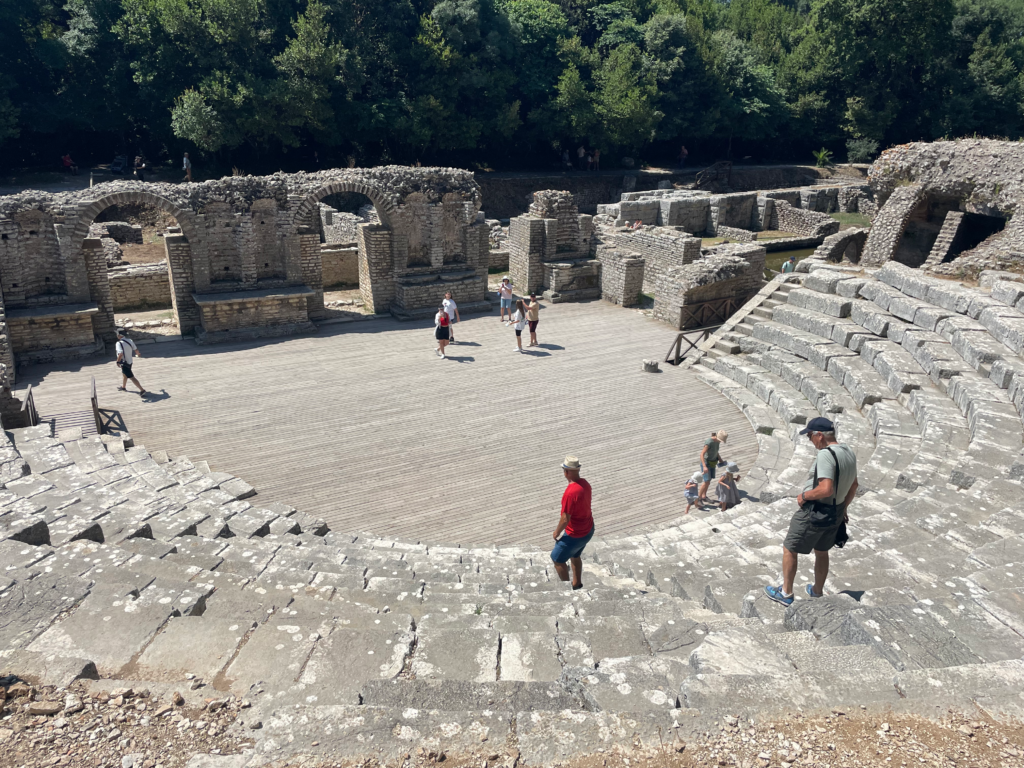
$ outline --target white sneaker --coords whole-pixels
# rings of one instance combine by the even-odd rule
[[[513,347],[513,351],[518,352],[522,352],[522,349],[518,347],[514,348]]]

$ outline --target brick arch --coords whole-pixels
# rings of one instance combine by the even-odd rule
[[[293,220],[293,225],[296,229],[301,226],[311,217],[319,202],[330,195],[342,193],[356,193],[364,195],[372,202],[383,225],[390,229],[394,229],[393,222],[397,212],[394,205],[390,202],[383,191],[375,187],[363,183],[350,181],[327,182],[314,192],[306,196],[296,208]]]
[[[89,202],[80,210],[73,236],[78,243],[89,235],[89,228],[99,214],[108,208],[115,205],[135,203],[150,205],[166,212],[173,216],[189,242],[195,243],[198,239],[193,223],[191,211],[184,210],[166,198],[145,190],[132,190],[111,193]]]

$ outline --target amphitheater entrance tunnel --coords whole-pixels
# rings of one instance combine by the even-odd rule
[[[929,258],[947,221],[951,224],[960,214],[960,201],[953,197],[945,197],[928,194],[923,196],[915,206],[905,226],[893,256],[896,261],[910,267],[917,268],[923,265]]]

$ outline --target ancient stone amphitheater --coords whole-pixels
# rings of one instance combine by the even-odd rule
[[[198,463],[110,436],[60,441],[45,426],[14,429],[0,501],[0,641],[4,670],[58,687],[84,677],[99,686],[173,691],[201,679],[210,695],[251,702],[234,726],[251,736],[254,748],[232,765],[372,758],[397,765],[419,748],[434,756],[476,754],[509,764],[546,765],[617,746],[627,750],[677,744],[730,718],[860,707],[933,716],[951,710],[1003,718],[1024,717],[1024,421],[1024,283],[1002,278],[973,288],[889,261],[879,269],[811,260],[808,271],[772,280],[689,361],[698,378],[736,403],[758,434],[759,459],[740,484],[748,498],[729,512],[690,514],[654,533],[595,541],[590,548],[584,590],[573,592],[553,574],[547,551],[511,547],[471,548],[349,535],[289,507],[262,504],[247,483]],[[762,587],[778,581],[781,542],[813,450],[796,432],[816,415],[827,415],[859,456],[861,492],[851,510],[850,543],[835,557],[824,599],[799,599],[788,610],[766,600]]]

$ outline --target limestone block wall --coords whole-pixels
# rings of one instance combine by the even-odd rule
[[[756,232],[750,230],[740,229],[721,225],[717,227],[717,236],[731,240],[741,242],[751,242],[755,241],[757,237]]]
[[[171,278],[171,290],[172,306],[178,319],[179,331],[184,336],[192,334],[196,327],[200,326],[201,320],[198,306],[193,298],[195,287],[190,245],[184,234],[167,234],[165,241]]]
[[[367,221],[360,216],[352,213],[338,211],[332,207],[321,202],[319,206],[322,234],[326,243],[355,243],[357,226]]]
[[[543,295],[554,302],[562,301],[581,300],[589,298],[599,298],[601,291],[600,279],[601,263],[598,259],[581,260],[577,259],[569,262],[554,262],[545,264],[545,281],[546,289]]]
[[[358,247],[354,245],[346,246],[334,243],[321,244],[321,256],[323,275],[323,283],[325,288],[343,285],[359,285],[359,258]]]
[[[757,205],[757,192],[748,193],[735,193],[719,195],[712,195],[710,199],[707,232],[713,235],[717,235],[719,225],[743,229],[751,229],[755,226]]]
[[[82,252],[88,283],[88,293],[99,311],[92,316],[93,333],[106,342],[115,342],[116,338],[113,303],[109,284],[107,264],[100,239],[88,238],[83,241]]]
[[[170,280],[166,261],[158,264],[134,265],[112,269],[108,273],[112,303],[115,311],[126,311],[145,307],[153,309],[172,306]]]
[[[90,227],[90,237],[109,237],[119,244],[143,244],[143,232],[141,226],[121,221],[94,222]]]
[[[58,297],[68,294],[67,277],[54,224],[54,217],[45,211],[34,208],[15,212],[8,221],[0,222],[0,279],[8,308],[56,303],[62,300]]]
[[[557,222],[553,220],[538,219],[527,215],[513,218],[510,222],[508,245],[509,259],[509,273],[516,290],[524,293],[541,292],[544,284],[544,275],[542,264],[545,260],[554,258],[556,237]]]
[[[692,264],[670,268],[663,273],[657,282],[655,294],[654,316],[676,328],[695,327],[694,322],[684,319],[683,308],[710,301],[729,298],[740,305],[760,289],[764,281],[763,277],[766,251],[763,246],[737,244],[720,246],[711,254]]]
[[[553,190],[545,190],[534,193],[528,214],[541,219],[554,219],[557,223],[557,232],[555,242],[555,252],[559,254],[580,252],[581,248],[581,232],[579,212],[571,194],[565,191]]]
[[[668,229],[646,227],[640,230],[617,232],[612,239],[614,245],[622,250],[638,254],[644,261],[644,271],[642,285],[644,292],[654,293],[659,279],[668,268],[692,263],[701,257],[701,242],[699,238]]]
[[[601,275],[600,282],[602,299],[627,307],[639,306],[645,271],[645,260],[636,254],[625,252],[610,246],[599,246],[597,250],[597,258],[601,263]]]
[[[480,287],[480,281],[474,276],[464,276],[418,281],[414,279],[403,280],[397,285],[395,304],[402,309],[412,310],[440,307],[446,292],[451,291],[455,300],[460,306],[482,301],[485,299]]]
[[[232,300],[202,305],[202,325],[205,332],[212,333],[248,328],[260,328],[279,325],[302,324],[308,322],[306,296],[279,296],[268,298]]]
[[[789,232],[799,235],[813,237],[826,236],[838,232],[840,223],[826,214],[792,207],[788,202],[782,200],[776,200],[775,205],[778,230]]]
[[[365,305],[371,312],[380,313],[388,311],[396,293],[396,282],[392,262],[392,232],[382,225],[365,224],[359,226],[357,235],[359,244],[359,280],[361,295]]]
[[[16,354],[90,345],[94,343],[93,323],[90,314],[46,315],[31,317],[8,317],[8,328],[12,350]]]

